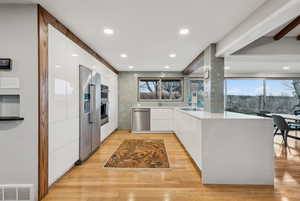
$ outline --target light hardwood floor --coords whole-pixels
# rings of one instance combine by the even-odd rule
[[[75,167],[62,178],[51,188],[49,193],[43,201],[145,201],[231,201],[276,201],[274,200],[289,201],[300,200],[300,141],[289,140],[289,148],[285,149],[282,145],[282,141],[280,135],[275,138],[276,175],[274,188],[270,186],[232,185],[202,185],[200,181],[201,177],[197,170],[182,147],[173,134],[130,134],[128,131],[120,130],[111,135],[104,143],[100,149],[87,161],[83,165]],[[140,170],[128,169],[124,170],[103,168],[104,164],[123,141],[130,138],[155,139],[164,139],[168,155],[171,169],[144,169]]]

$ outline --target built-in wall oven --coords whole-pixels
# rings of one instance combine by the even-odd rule
[[[109,90],[108,86],[104,85],[101,85],[101,125],[103,125],[109,122]]]

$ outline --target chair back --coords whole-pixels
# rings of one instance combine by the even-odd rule
[[[288,130],[288,125],[284,118],[282,116],[276,115],[272,115],[273,122],[276,127],[280,130]]]
[[[257,115],[258,116],[271,118],[271,115],[267,115],[271,113],[272,112],[266,111],[262,111],[264,110],[260,111],[258,112],[260,113],[256,113]]]
[[[295,110],[294,113],[294,115],[297,115],[295,116],[300,115],[300,110]]]

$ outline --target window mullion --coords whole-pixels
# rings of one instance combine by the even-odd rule
[[[159,79],[159,101],[163,100],[162,99],[162,85],[161,82],[162,84],[162,79]]]

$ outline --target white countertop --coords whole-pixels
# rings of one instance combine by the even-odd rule
[[[267,120],[272,120],[269,118],[260,117],[255,115],[250,115],[238,113],[231,112],[217,113],[213,113],[202,111],[186,111],[179,109],[177,110],[180,111],[184,113],[189,114],[189,115],[199,119],[246,119],[253,120],[258,119],[262,120],[266,119]]]
[[[182,108],[192,108],[194,107],[184,106],[132,106],[134,107],[130,107],[130,109],[140,108],[157,109],[175,109],[182,112],[199,119],[246,119],[253,120],[258,119],[263,120],[265,119],[270,120],[270,118],[260,117],[260,116],[244,114],[240,113],[231,112],[217,113],[213,113],[202,111],[190,111],[182,110]]]
[[[171,109],[180,108],[184,108],[181,106],[133,106],[131,107],[130,108],[130,109],[141,108],[158,109]]]

